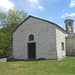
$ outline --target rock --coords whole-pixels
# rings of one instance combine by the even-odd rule
[[[1,60],[0,58],[0,62],[7,62],[7,58],[2,58]]]

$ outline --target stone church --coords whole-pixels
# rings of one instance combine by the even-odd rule
[[[35,17],[30,15],[30,16],[27,17],[20,25],[13,33],[13,49],[12,54],[15,59],[27,60],[42,59],[56,59],[60,60],[66,57],[66,55],[75,55],[75,45],[74,47],[75,41],[75,36],[73,26],[73,21],[75,20],[67,19],[64,21],[66,26],[66,30],[65,30],[58,25],[52,22],[42,19]]]

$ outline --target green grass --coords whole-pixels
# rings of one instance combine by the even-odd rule
[[[48,60],[34,61],[18,61],[4,62],[0,63],[0,75],[75,75],[75,57],[67,57],[67,58],[61,61],[55,60]]]

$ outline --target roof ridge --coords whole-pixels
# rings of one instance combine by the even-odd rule
[[[48,22],[55,25],[60,28],[67,33],[67,31],[65,30],[57,24],[47,20],[43,19],[30,15],[25,19],[24,20],[24,21],[19,24],[20,25],[12,32],[15,32],[19,26],[21,26],[29,17],[31,17],[41,20]]]

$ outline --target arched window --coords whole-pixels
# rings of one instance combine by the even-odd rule
[[[29,35],[29,41],[33,41],[34,39],[34,35],[30,34],[32,35]]]

